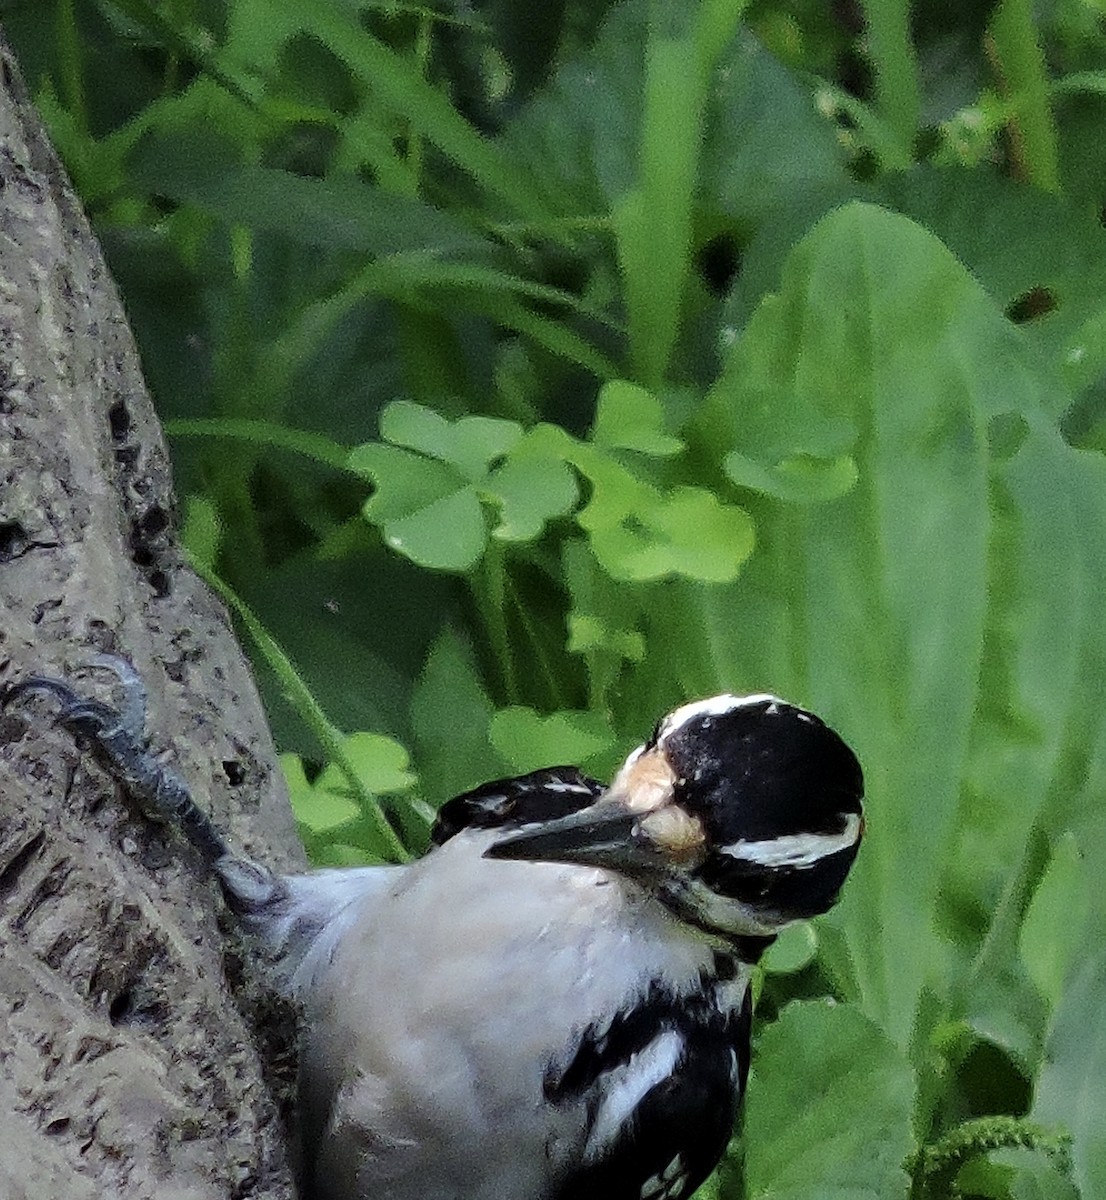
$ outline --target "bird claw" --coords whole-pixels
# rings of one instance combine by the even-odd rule
[[[131,773],[133,764],[145,754],[146,689],[134,667],[124,659],[113,655],[101,654],[89,661],[88,667],[110,671],[119,679],[123,689],[123,703],[119,708],[81,694],[66,681],[48,676],[32,676],[9,685],[0,696],[0,708],[6,708],[29,695],[46,694],[58,700],[61,706],[54,723],[74,734],[87,738],[101,751],[118,773],[127,778]]]
[[[145,736],[147,693],[141,677],[130,662],[116,655],[98,654],[87,665],[113,673],[122,685],[123,701],[119,708],[98,700],[84,697],[65,681],[46,676],[32,676],[8,685],[0,694],[0,710],[29,695],[48,694],[61,702],[55,722],[70,732],[88,739],[115,779],[140,805],[149,819],[178,825],[210,862],[228,854],[225,843],[203,811],[197,807],[185,784],[150,753]]]
[[[111,671],[123,686],[123,703],[118,709],[103,702],[83,696],[66,681],[50,676],[31,676],[8,685],[0,691],[0,709],[8,707],[28,695],[45,694],[55,697],[62,705],[55,722],[72,732],[97,740],[127,733],[137,743],[141,743],[144,733],[146,710],[146,689],[138,673],[128,661],[115,655],[99,654],[89,661],[88,667]]]

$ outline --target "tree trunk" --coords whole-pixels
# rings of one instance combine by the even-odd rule
[[[0,1192],[4,1200],[102,1198],[291,1198],[293,1193],[280,1110],[253,1033],[227,983],[228,943],[219,930],[217,893],[180,835],[142,821],[102,770],[50,723],[50,703],[14,704],[0,719]],[[150,688],[150,735],[235,845],[274,866],[301,865],[302,855],[255,688],[224,611],[185,564],[176,537],[168,460],[117,294],[82,211],[29,103],[8,46],[0,43],[0,683],[33,673],[71,677],[98,652],[115,652],[132,660]],[[99,674],[78,676],[84,686],[110,699]]]

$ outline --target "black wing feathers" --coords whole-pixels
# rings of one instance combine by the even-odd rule
[[[619,1016],[605,1032],[585,1034],[573,1059],[563,1071],[545,1078],[546,1097],[554,1103],[587,1093],[594,1112],[600,1105],[605,1073],[645,1049],[651,1040],[672,1030],[682,1038],[682,1051],[671,1073],[645,1093],[614,1139],[591,1160],[580,1163],[556,1193],[556,1200],[590,1200],[601,1195],[606,1200],[687,1200],[719,1161],[732,1132],[749,1069],[751,1001],[747,991],[739,1011],[724,1012],[713,1005],[706,989],[701,996],[678,999],[653,990],[636,1008]]]
[[[535,771],[522,776],[492,781],[450,800],[441,807],[431,833],[432,842],[439,846],[464,829],[473,828],[515,828],[564,816],[590,806],[605,791],[605,786],[571,766],[561,766]]]

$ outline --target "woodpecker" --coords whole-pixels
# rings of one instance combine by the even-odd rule
[[[231,850],[183,785],[146,748],[142,681],[125,661],[103,655],[94,663],[117,674],[127,696],[121,710],[80,696],[64,681],[35,676],[8,687],[4,704],[30,692],[48,692],[61,702],[60,723],[85,737],[148,814],[177,822],[214,872],[231,907],[263,946],[275,987],[294,1000],[302,1014],[299,1116],[304,1162],[304,1196],[319,1200],[686,1200],[717,1164],[731,1134],[750,1066],[751,970],[783,925],[828,911],[847,877],[863,833],[861,766],[845,742],[815,715],[771,694],[721,695],[684,705],[664,717],[606,787],[572,767],[556,767],[486,784],[441,807],[426,856],[408,865],[331,869],[281,876]]]

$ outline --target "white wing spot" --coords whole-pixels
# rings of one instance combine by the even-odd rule
[[[593,1159],[615,1140],[646,1094],[670,1075],[674,1069],[684,1048],[683,1038],[675,1031],[669,1030],[657,1037],[639,1052],[633,1055],[625,1065],[610,1074],[608,1083],[600,1102],[584,1153],[585,1159]]]
[[[687,1181],[687,1174],[681,1156],[677,1155],[660,1173],[649,1178],[642,1186],[640,1192],[641,1200],[669,1200],[682,1194],[683,1189]]]
[[[681,1157],[678,1154],[661,1173],[661,1179],[666,1183],[671,1183],[680,1176],[685,1174]]]

